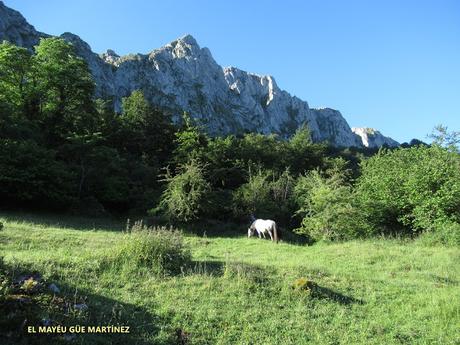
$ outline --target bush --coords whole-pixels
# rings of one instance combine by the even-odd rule
[[[8,205],[29,205],[35,207],[39,205],[38,207],[45,205],[50,208],[63,208],[73,203],[76,198],[77,187],[75,176],[67,167],[64,163],[56,160],[56,152],[52,150],[48,150],[40,146],[35,142],[31,140],[24,141],[0,140],[0,204],[4,203]]]
[[[182,233],[176,229],[161,227],[147,227],[140,223],[136,223],[125,236],[123,241],[116,252],[115,262],[130,270],[146,270],[155,274],[172,274],[181,272],[184,266],[190,262],[191,256],[189,249],[184,243]]]
[[[359,210],[355,205],[351,187],[343,184],[343,178],[339,175],[334,175],[328,178],[321,176],[320,172],[315,170],[305,176],[299,178],[294,191],[295,198],[299,206],[297,213],[303,216],[301,225],[295,232],[305,235],[314,240],[340,240],[353,238],[362,236],[367,234],[369,229]]]
[[[435,227],[435,231],[427,231],[422,233],[419,240],[424,244],[429,245],[437,245],[460,246],[460,224],[453,222],[447,222],[439,224]]]
[[[198,218],[199,214],[205,209],[206,197],[210,190],[210,184],[205,180],[203,168],[195,159],[180,168],[178,175],[172,176],[168,171],[165,179],[167,183],[166,190],[163,192],[159,207],[170,219],[181,221],[189,221]]]
[[[249,181],[233,192],[233,210],[236,217],[241,218],[247,217],[251,214],[256,214],[260,216],[263,214],[269,214],[274,207],[270,194],[270,185],[269,181],[270,173],[259,169],[257,173],[254,174],[250,174]]]
[[[393,230],[398,227],[406,232],[439,231],[449,224],[460,223],[460,158],[458,153],[436,146],[431,147],[419,146],[418,147],[404,148],[392,151],[384,150],[362,163],[362,175],[358,180],[356,193],[362,210],[374,227],[375,231],[380,231],[385,228]]]
[[[293,212],[292,197],[292,193],[294,186],[294,179],[288,169],[278,176],[270,171],[266,171],[259,169],[255,174],[251,174],[248,182],[239,187],[233,194],[233,211],[235,216],[239,218],[247,218],[251,213],[261,218],[267,218],[276,219],[277,222],[286,222],[290,221]]]

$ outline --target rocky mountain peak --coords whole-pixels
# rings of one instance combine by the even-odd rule
[[[64,33],[60,35],[60,37],[73,44],[73,45],[77,51],[90,51],[92,52],[91,48],[88,43],[87,43],[83,40],[77,35],[69,32],[64,32]]]
[[[198,57],[201,53],[201,49],[199,45],[193,36],[187,34],[169,43],[163,47],[171,52],[173,58],[189,58]]]
[[[146,98],[151,104],[172,114],[173,120],[178,121],[185,110],[195,119],[212,135],[237,134],[248,132],[275,133],[284,138],[291,136],[299,126],[306,124],[310,127],[314,141],[328,141],[331,145],[346,147],[371,147],[385,145],[394,146],[398,143],[376,131],[356,129],[352,130],[340,112],[331,108],[311,109],[306,101],[300,99],[279,88],[273,76],[262,76],[244,71],[235,67],[222,68],[213,58],[208,48],[201,48],[192,35],[185,35],[147,54],[134,54],[120,56],[111,50],[99,55],[94,53],[88,44],[75,34],[65,32],[61,37],[72,43],[78,55],[86,60],[96,83],[96,97],[113,99],[116,111],[120,111],[121,99],[129,95],[135,90],[142,90]],[[32,49],[38,42],[40,37],[49,37],[48,35],[38,32],[24,18],[20,13],[6,7],[0,0],[0,40],[7,40],[18,45]]]
[[[175,41],[173,42],[179,42],[177,43],[184,44],[190,46],[194,46],[198,48],[199,49],[200,47],[195,38],[190,34],[186,34],[184,35]]]
[[[107,49],[107,51],[106,52],[99,55],[106,63],[113,65],[118,67],[118,66],[120,62],[120,57],[115,51],[111,49]]]

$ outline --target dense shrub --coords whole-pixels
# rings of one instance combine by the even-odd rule
[[[168,171],[165,179],[167,183],[166,189],[163,193],[160,203],[160,210],[163,210],[167,216],[173,220],[184,221],[189,221],[197,218],[203,210],[207,201],[206,197],[210,190],[210,187],[204,176],[203,168],[198,161],[193,160],[179,168],[179,172],[173,177]]]
[[[460,224],[456,222],[449,222],[442,222],[435,225],[434,228],[435,231],[426,231],[420,234],[419,241],[424,244],[429,245],[439,245],[460,246]]]
[[[369,231],[368,226],[362,216],[360,210],[356,207],[351,187],[343,183],[343,177],[337,174],[327,178],[322,176],[319,171],[315,170],[308,174],[299,178],[295,187],[295,198],[299,206],[298,214],[303,216],[301,225],[296,232],[307,236],[314,240],[338,240],[354,238],[366,235]]]
[[[130,271],[142,272],[146,270],[155,274],[171,274],[180,273],[186,264],[190,262],[191,256],[189,249],[184,243],[182,233],[176,229],[161,227],[147,227],[141,223],[136,223],[124,237],[115,254],[115,263],[120,265]]]
[[[233,212],[236,217],[242,219],[246,219],[252,214],[259,218],[266,218],[275,219],[284,223],[289,222],[294,210],[292,202],[292,193],[295,181],[289,170],[285,170],[283,173],[279,174],[259,168],[255,173],[250,174],[249,181],[237,189],[233,194]]]
[[[56,152],[42,147],[35,142],[30,140],[26,141],[20,141],[4,140],[0,139],[0,203],[5,204],[7,200],[10,207],[12,204],[29,206],[34,205],[41,206],[45,206],[49,208],[62,208],[70,205],[75,199],[77,195],[77,184],[74,174],[66,168],[65,164],[55,159]]]
[[[365,214],[377,233],[388,228],[391,232],[399,227],[407,232],[434,231],[444,228],[443,224],[460,222],[460,159],[459,154],[436,145],[431,147],[422,146],[400,149],[392,151],[383,150],[362,164],[362,175],[358,180],[356,192],[362,210]]]

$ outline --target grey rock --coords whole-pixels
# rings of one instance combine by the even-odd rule
[[[34,27],[28,23],[25,19],[19,12],[7,7],[0,0],[0,42],[6,40],[19,46],[31,48],[39,42],[40,37],[46,37],[49,35],[36,31]]]
[[[400,145],[398,142],[389,137],[387,137],[380,133],[379,131],[372,128],[360,127],[352,127],[353,134],[354,133],[360,137],[363,146],[369,148],[376,148],[384,146],[392,147],[396,147]]]

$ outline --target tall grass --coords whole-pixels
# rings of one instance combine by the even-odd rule
[[[121,239],[114,251],[114,263],[129,271],[148,272],[155,274],[167,275],[180,273],[191,260],[191,252],[187,245],[185,245],[182,232],[174,228],[158,227],[148,227],[140,221],[131,226],[127,225],[127,230]]]

